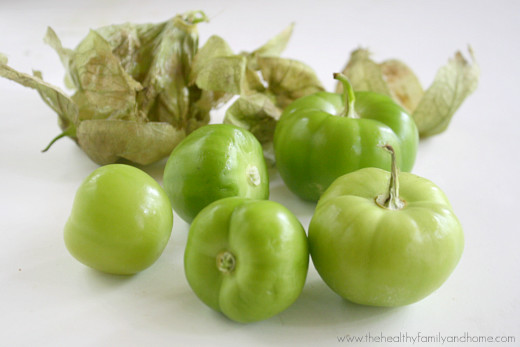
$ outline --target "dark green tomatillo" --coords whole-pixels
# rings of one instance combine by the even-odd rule
[[[376,167],[390,171],[391,163],[389,158],[379,146],[385,144],[391,145],[395,151],[399,167],[404,171],[411,171],[415,160],[418,141],[418,131],[413,119],[388,96],[371,92],[354,92],[345,75],[337,73],[333,76],[344,84],[344,95],[327,92],[319,92],[296,100],[285,109],[276,128],[274,138],[274,149],[278,169],[282,178],[292,192],[306,200],[317,201],[320,196],[335,179],[344,174],[366,167]]]

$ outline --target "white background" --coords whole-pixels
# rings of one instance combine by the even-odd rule
[[[365,307],[347,303],[322,283],[312,265],[301,297],[288,310],[266,321],[247,325],[237,324],[210,310],[195,297],[184,278],[182,259],[188,227],[179,217],[175,219],[171,240],[161,258],[150,269],[131,277],[109,276],[87,268],[68,255],[61,236],[76,189],[84,178],[97,167],[72,141],[63,138],[44,154],[39,151],[59,132],[56,117],[35,92],[2,79],[0,85],[0,346],[131,346],[212,345],[240,346],[265,345],[341,345],[337,338],[347,335],[356,336],[438,335],[516,336],[516,345],[520,344],[519,216],[519,131],[520,1],[326,1],[120,1],[2,1],[0,5],[0,51],[8,56],[11,66],[23,71],[41,70],[48,81],[61,86],[64,71],[55,52],[42,41],[47,26],[52,26],[67,47],[74,47],[92,28],[120,22],[159,22],[187,10],[202,9],[211,17],[211,23],[199,25],[201,44],[213,33],[224,37],[235,51],[253,50],[294,21],[294,34],[283,56],[301,60],[313,67],[328,91],[335,89],[332,73],[343,68],[351,51],[360,46],[371,48],[377,61],[399,57],[415,70],[424,86],[429,86],[438,68],[460,49],[467,55],[466,46],[472,45],[482,71],[479,89],[465,101],[445,133],[421,142],[414,172],[437,183],[446,192],[463,226],[466,239],[465,252],[456,270],[441,288],[422,301],[406,307],[390,309]],[[307,229],[315,205],[299,201],[276,176],[272,181],[271,199],[281,202],[293,211]],[[164,162],[143,168],[160,182]],[[215,112],[213,122],[219,122],[223,111]],[[373,342],[359,345],[385,345]],[[437,343],[421,343],[432,347]]]

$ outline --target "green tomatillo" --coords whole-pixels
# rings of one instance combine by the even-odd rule
[[[286,208],[278,203],[268,200],[256,200],[232,197],[214,202],[202,210],[191,224],[184,256],[185,273],[190,286],[201,301],[210,307],[222,313],[232,320],[243,323],[264,320],[281,312],[290,306],[299,296],[304,286],[308,268],[309,257],[306,233],[297,218]]]
[[[133,274],[145,269],[154,263],[162,253],[169,240],[173,224],[173,213],[168,197],[158,183],[150,176],[141,170],[129,165],[111,164],[96,169],[85,179],[76,192],[71,213],[64,230],[64,238],[67,249],[78,260],[84,264],[100,271],[115,274]]]
[[[390,170],[390,158],[379,150],[378,145],[388,144],[394,147],[399,166],[404,171],[411,171],[415,160],[418,141],[418,131],[413,119],[388,96],[371,92],[354,92],[345,75],[337,73],[333,76],[344,84],[344,95],[327,92],[320,92],[298,99],[285,108],[275,130],[274,139],[274,149],[277,167],[282,178],[290,190],[305,200],[317,201],[320,196],[335,179],[344,174],[366,167],[374,167]]]
[[[198,129],[185,138],[172,152],[165,167],[163,183],[166,192],[170,198],[174,210],[187,222],[191,222],[200,211],[210,203],[222,198],[236,196],[257,199],[267,199],[269,195],[269,179],[262,147],[253,134],[242,128],[227,124],[211,124]]]
[[[333,182],[320,199],[309,226],[309,242],[312,259],[319,274],[332,290],[341,296],[355,303],[377,306],[399,306],[413,303],[424,298],[442,285],[455,268],[463,252],[464,238],[461,226],[447,198],[440,188],[430,181],[410,173],[399,173],[391,146],[386,146],[392,153],[392,172],[376,168],[365,168],[342,176]]]

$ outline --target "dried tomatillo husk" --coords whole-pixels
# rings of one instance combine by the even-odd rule
[[[43,81],[39,72],[32,76],[18,72],[6,65],[6,59],[0,59],[0,75],[23,85],[36,89],[45,101],[59,115],[59,123],[63,132],[52,141],[65,136],[72,137],[96,163],[106,164],[123,159],[145,165],[161,159],[169,154],[176,144],[192,131],[209,122],[210,110],[225,99],[224,92],[203,90],[189,81],[193,60],[198,50],[197,24],[208,19],[202,11],[192,11],[158,24],[124,24],[107,26],[90,32],[75,49],[64,48],[55,32],[49,28],[44,39],[58,54],[66,71],[65,84],[75,92],[71,96]]]
[[[412,115],[418,126],[421,137],[426,137],[438,134],[447,129],[453,115],[463,102],[465,98],[475,91],[478,85],[480,69],[475,60],[474,53],[470,47],[469,52],[472,62],[468,60],[459,52],[456,53],[454,58],[450,59],[448,63],[439,69],[432,84],[425,92],[423,97],[413,112]]]
[[[78,107],[61,89],[48,83],[43,80],[41,72],[37,71],[34,71],[34,75],[31,75],[19,72],[7,65],[7,57],[0,55],[4,59],[0,59],[0,76],[11,80],[27,87],[37,90],[44,101],[44,102],[56,112],[58,116],[58,122],[64,133],[69,134],[73,137],[75,126],[78,122]]]
[[[267,90],[276,97],[276,105],[282,109],[298,98],[324,90],[313,69],[304,63],[296,60],[277,57],[260,57],[258,60],[258,65],[262,75],[268,86]]]
[[[246,74],[247,87],[246,92],[229,107],[225,115],[224,122],[240,126],[252,132],[263,146],[266,159],[274,165],[273,144],[274,131],[277,122],[284,108],[298,98],[320,91],[324,90],[314,71],[307,65],[299,61],[278,57],[256,57],[256,63],[260,74],[248,68],[245,73],[249,72],[253,78],[248,80]],[[262,75],[263,83],[253,77]]]
[[[462,103],[477,88],[480,70],[475,60],[474,54],[470,46],[469,51],[472,62],[466,60],[460,52],[456,52],[455,57],[439,69],[432,84],[424,91],[418,79],[412,70],[401,61],[393,59],[378,64],[370,58],[370,51],[363,49],[358,49],[352,52],[350,59],[343,71],[350,81],[355,90],[364,90],[376,92],[390,96],[410,113],[416,122],[421,137],[426,137],[438,134],[446,130],[453,116]],[[336,91],[341,93],[341,86],[338,82]]]
[[[270,157],[274,132],[274,127],[284,107],[299,97],[304,96],[324,89],[312,68],[299,61],[278,57],[287,45],[293,30],[293,23],[260,47],[251,52],[234,53],[224,40],[217,36],[211,36],[195,56],[192,73],[190,80],[200,88],[204,90],[221,91],[234,95],[240,96],[226,111],[224,122],[240,126],[252,132],[263,145],[266,157]]]
[[[121,65],[119,58],[114,55],[109,44],[103,37],[93,30],[81,41],[74,51],[63,48],[59,39],[52,29],[48,28],[45,39],[58,53],[67,71],[66,78],[66,83],[72,86],[76,91],[71,98],[79,109],[79,120],[92,119],[137,119],[137,113],[136,94],[142,88],[141,84],[128,75]]]
[[[71,97],[44,82],[39,75],[31,76],[18,73],[7,67],[5,58],[1,58],[3,76],[18,82],[36,89],[47,103],[58,113],[60,126],[63,131],[50,144],[65,136],[74,139],[94,162],[105,164],[123,159],[145,165],[153,162],[168,154],[178,142],[195,129],[209,122],[211,110],[224,104],[234,95],[240,96],[227,113],[224,121],[238,124],[251,131],[260,139],[265,149],[270,148],[276,122],[283,108],[297,98],[323,89],[313,70],[302,62],[278,57],[287,45],[293,30],[292,24],[254,51],[235,54],[224,40],[217,36],[212,36],[199,51],[197,24],[208,20],[202,11],[192,11],[157,24],[137,24],[129,23],[107,26],[91,31],[75,49],[65,48],[54,31],[49,28],[44,39],[57,53],[66,71],[64,84],[73,90]]]
[[[77,129],[77,136],[79,144],[88,156],[94,161],[102,165],[112,163],[122,159],[141,164],[148,164],[160,160],[169,155],[171,151],[186,135],[183,130],[178,130],[168,123],[162,122],[144,122],[106,119],[82,120]]]
[[[272,99],[268,95],[261,93],[250,94],[239,98],[227,109],[224,122],[244,128],[251,132],[259,141],[262,145],[264,152],[264,156],[267,162],[270,166],[274,166],[275,159],[272,141],[276,125],[281,115],[281,109],[276,106]]]

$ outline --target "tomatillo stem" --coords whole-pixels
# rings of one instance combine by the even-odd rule
[[[234,255],[228,251],[224,251],[220,253],[219,253],[216,258],[216,264],[218,269],[223,273],[228,274],[232,272],[233,272],[236,262]]]
[[[399,182],[398,180],[399,170],[396,163],[395,152],[392,146],[388,144],[381,146],[391,154],[391,173],[388,191],[384,194],[378,196],[375,201],[378,206],[391,210],[398,210],[402,209],[405,205],[405,201],[399,198]]]
[[[209,22],[209,19],[206,14],[202,11],[198,10],[199,11],[193,11],[191,14],[190,22],[193,24],[197,24],[203,22]]]
[[[41,151],[44,152],[48,151],[53,144],[58,140],[66,136],[73,137],[77,136],[76,135],[76,128],[72,125],[71,125],[60,134],[51,140],[51,142]]]
[[[345,107],[339,115],[343,117],[358,118],[357,113],[356,115],[354,107],[355,99],[355,94],[353,89],[348,79],[344,74],[340,73],[334,73],[333,76],[334,78],[342,83],[343,87],[343,95],[345,102]]]

